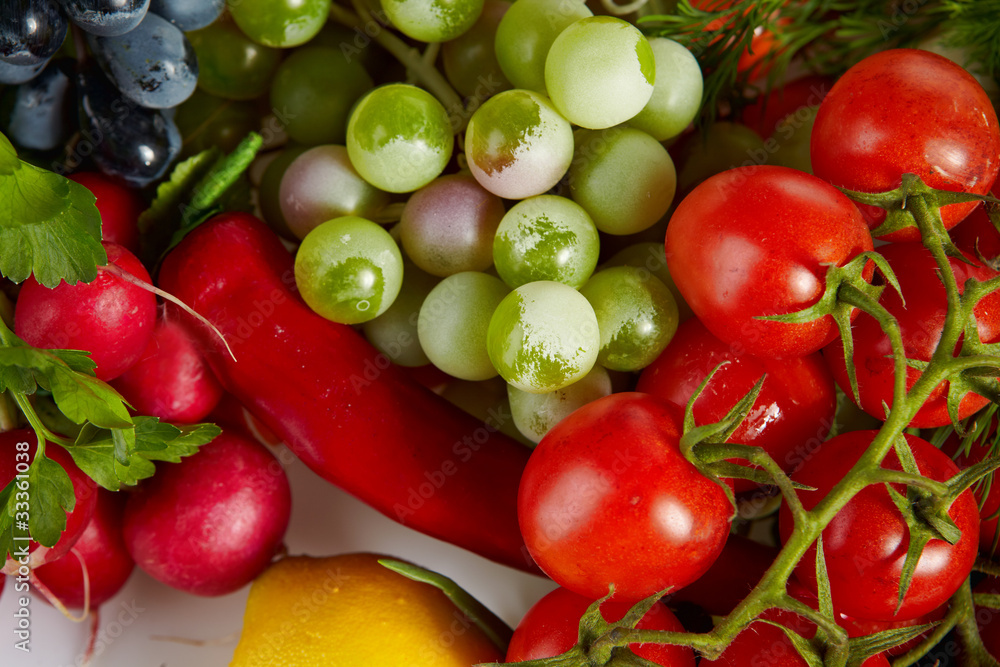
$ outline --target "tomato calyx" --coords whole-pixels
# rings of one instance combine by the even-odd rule
[[[953,204],[972,202],[1000,203],[997,199],[992,196],[938,189],[928,186],[917,174],[907,173],[902,175],[900,186],[894,190],[878,193],[861,192],[838,187],[846,196],[857,203],[882,208],[887,211],[885,221],[872,231],[872,236],[878,238],[906,228],[918,228],[925,243],[930,242],[942,245],[950,256],[962,259],[962,254],[951,241],[941,215],[940,208]],[[997,224],[996,212],[990,212],[991,219]]]
[[[826,286],[819,300],[810,307],[792,313],[759,317],[758,319],[790,323],[803,323],[815,321],[828,315],[833,318],[840,332],[849,382],[855,401],[858,401],[859,392],[853,359],[854,348],[851,324],[853,309],[858,308],[871,315],[885,328],[893,318],[878,303],[885,286],[872,284],[866,277],[870,262],[875,265],[889,286],[902,296],[899,284],[890,266],[881,255],[872,250],[861,253],[842,266],[829,265],[826,275]]]
[[[657,667],[656,663],[636,655],[626,646],[620,645],[623,634],[636,629],[638,623],[670,590],[664,590],[634,604],[620,621],[611,624],[605,620],[599,608],[614,596],[613,584],[608,594],[592,603],[580,619],[578,641],[571,649],[557,656],[503,664],[525,667]],[[500,667],[500,663],[491,663],[477,667]]]

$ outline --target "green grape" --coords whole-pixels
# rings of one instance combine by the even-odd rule
[[[306,304],[324,318],[344,324],[358,324],[372,319],[388,310],[400,291],[403,273],[403,263],[401,253],[389,233],[373,222],[356,216],[346,216],[327,221],[314,229],[303,240],[296,255],[294,269],[296,283]]]
[[[620,127],[601,132],[581,130],[576,133],[577,143],[573,163],[569,172],[570,196],[589,213],[598,229],[603,232],[616,235],[634,234],[650,227],[666,214],[673,200],[676,188],[676,175],[672,159],[663,146],[648,134],[630,127]]]
[[[735,167],[764,164],[769,155],[762,138],[752,129],[742,124],[723,121],[712,123],[705,131],[693,135],[677,146],[676,153],[678,165],[677,186],[681,193],[688,192],[701,182],[714,175]]]
[[[806,106],[797,110],[780,121],[777,125],[774,133],[768,141],[766,147],[774,149],[767,163],[796,169],[812,174],[812,169],[810,148],[811,144],[811,134],[819,106]]]
[[[679,324],[677,306],[669,289],[656,277],[635,267],[622,266],[602,270],[596,273],[580,291],[594,308],[599,326],[601,343],[598,362],[609,369],[623,371],[638,371],[655,360],[672,338]]]
[[[182,158],[216,147],[226,153],[230,152],[251,132],[261,130],[261,115],[258,107],[254,103],[227,99],[210,94],[202,90],[196,90],[187,100],[176,108],[174,120],[184,139],[184,144],[181,154]]]
[[[254,41],[268,46],[286,48],[301,45],[316,36],[326,22],[330,12],[331,0],[240,0],[228,3],[231,15],[241,29]]]
[[[417,325],[420,343],[431,362],[441,370],[457,378],[468,380],[482,380],[494,377],[497,373],[487,351],[487,333],[494,310],[510,291],[498,278],[479,272],[461,272],[443,279],[428,295],[421,307]]]
[[[544,193],[556,185],[566,172],[573,158],[573,137],[571,125],[543,95],[526,90],[512,90],[498,93],[476,110],[470,119],[466,132],[465,153],[471,173],[483,187],[498,196],[510,199],[520,199]]]
[[[561,389],[545,393],[531,393],[523,391],[511,385],[507,385],[509,402],[514,423],[522,435],[536,445],[549,430],[572,412],[586,404],[612,393],[612,384],[608,371],[601,366],[594,366],[592,370],[581,379]]]
[[[679,322],[683,322],[693,316],[693,312],[681,294],[670,274],[665,255],[664,244],[660,242],[639,242],[626,247],[616,253],[606,261],[602,268],[609,268],[619,266],[628,266],[635,267],[640,270],[640,277],[644,278],[646,274],[651,274],[657,278],[670,290],[678,309]]]
[[[402,247],[415,264],[431,274],[442,277],[465,271],[484,271],[492,265],[494,237],[505,212],[502,200],[484,189],[470,174],[463,172],[439,177],[410,197],[403,210],[398,228]]]
[[[593,16],[592,11],[581,0],[516,0],[504,16],[497,29],[495,48],[496,58],[503,72],[516,88],[527,89],[546,94],[545,61],[552,43],[565,28],[580,19]]]
[[[481,15],[470,29],[458,37],[443,44],[441,51],[442,61],[446,77],[460,95],[469,98],[474,98],[480,104],[493,95],[513,87],[505,76],[496,59],[494,44],[498,24],[511,4],[504,0],[486,0]]]
[[[347,132],[347,147],[351,162],[363,178],[377,188],[394,193],[410,192],[426,185],[441,173],[450,159],[454,143],[449,116],[441,103],[429,93],[415,86],[404,84],[391,84],[374,89],[359,101],[350,116]]]
[[[416,40],[429,43],[437,43],[453,39],[463,34],[475,23],[483,9],[483,0],[382,0],[381,5],[392,24],[402,33]]]
[[[219,20],[204,28],[186,34],[195,51],[199,65],[198,86],[207,93],[230,99],[249,100],[262,96],[268,90],[272,78],[281,58],[281,51],[254,42],[230,21]]]
[[[298,238],[290,228],[281,209],[280,188],[281,182],[287,169],[297,157],[308,149],[291,143],[278,153],[267,165],[262,175],[258,190],[258,196],[262,217],[272,229],[285,238],[292,240]]]
[[[304,238],[314,227],[327,220],[337,217],[351,215],[370,217],[382,210],[389,202],[389,195],[372,186],[359,175],[352,165],[346,147],[333,145],[315,147],[304,152],[292,161],[285,170],[280,183],[278,196],[282,214],[291,232],[298,238]]]
[[[418,318],[421,307],[427,296],[440,280],[421,270],[404,258],[403,282],[399,294],[388,309],[381,315],[363,324],[363,331],[368,341],[377,349],[395,363],[407,367],[415,367],[427,364],[431,361],[424,352],[418,337]]]
[[[570,25],[558,35],[552,44],[545,62],[545,78],[546,90],[557,109],[572,123],[588,129],[602,129],[625,122],[639,113],[651,98],[655,73],[655,58],[649,43],[639,30],[625,20],[606,16],[595,16],[581,19]]]
[[[569,199],[553,195],[541,195],[521,201],[509,210],[499,225],[493,245],[493,260],[499,275],[511,287],[542,280],[556,281],[578,289],[585,283],[596,267],[600,248],[599,235],[593,221],[584,209]]]
[[[649,134],[660,142],[676,136],[688,127],[700,110],[703,92],[703,77],[699,63],[690,51],[679,43],[664,37],[653,37],[648,40],[654,55],[656,75],[652,95],[646,105],[628,124]]]
[[[307,145],[330,144],[343,144],[346,139],[346,128],[351,109],[358,99],[373,87],[373,81],[358,60],[349,61],[340,51],[321,46],[308,46],[297,49],[277,69],[271,86],[270,103],[285,120],[285,131],[292,140]]]
[[[564,284],[550,281],[540,281],[520,286],[510,293],[497,307],[490,321],[487,340],[489,356],[495,368],[507,382],[524,391],[535,393],[555,391],[580,379],[594,367],[600,347],[600,335],[596,314],[586,298],[576,290]]]

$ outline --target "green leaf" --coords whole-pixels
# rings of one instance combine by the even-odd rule
[[[30,274],[46,287],[55,287],[62,279],[71,284],[93,281],[97,274],[97,267],[107,263],[107,256],[101,244],[101,219],[95,204],[96,199],[88,189],[59,175],[19,160],[5,136],[0,144],[0,226],[0,274],[17,283],[23,282]]]
[[[0,561],[6,561],[8,554],[14,555],[14,527],[15,507],[12,501],[14,497],[15,487],[17,480],[13,478],[0,493],[0,529]],[[0,133],[0,137],[4,136]]]
[[[907,524],[909,531],[909,540],[907,552],[900,577],[898,598],[896,612],[902,607],[904,599],[912,580],[917,565],[924,548],[932,537],[931,532],[928,528],[915,513],[911,500],[894,489],[890,484],[885,484],[890,497],[899,510]]]
[[[51,547],[57,542],[67,523],[67,514],[75,507],[75,497],[72,481],[62,466],[48,457],[36,455],[28,471],[28,480],[30,488],[30,503],[29,526],[32,538],[44,546]]]
[[[132,486],[154,474],[155,470],[154,461],[178,462],[184,457],[196,453],[199,447],[213,440],[222,430],[212,423],[177,426],[161,422],[156,417],[136,417],[134,429],[104,429],[88,424],[82,429],[73,446],[67,448],[77,465],[87,474],[103,487],[116,492],[124,486]]]
[[[154,263],[166,248],[173,233],[181,227],[182,212],[195,187],[221,158],[221,151],[214,147],[195,155],[180,163],[173,169],[169,178],[157,187],[156,195],[150,207],[139,216],[138,226],[142,236],[143,256],[150,264]]]
[[[906,643],[933,629],[939,623],[932,623],[922,625],[886,630],[871,634],[849,639],[849,667],[859,667],[870,657]]]
[[[809,667],[823,667],[824,663],[822,657],[812,643],[793,630],[778,623],[763,619],[758,619],[758,621],[772,625],[782,630]]]
[[[831,590],[827,566],[825,556],[824,545],[822,535],[816,541],[816,566],[817,588],[820,613],[829,618],[835,619]]]

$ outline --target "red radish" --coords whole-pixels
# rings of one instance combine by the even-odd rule
[[[290,489],[284,470],[273,455],[262,445],[229,429],[181,463],[161,466],[154,477],[143,482],[127,501],[124,524],[125,543],[137,565],[154,578],[177,589],[204,596],[222,595],[235,591],[251,581],[265,569],[280,546],[289,521],[291,505]]]
[[[157,309],[155,295],[125,280],[106,268],[100,266],[94,282],[70,285],[63,282],[52,289],[46,288],[30,277],[23,283],[15,309],[15,333],[32,346],[50,349],[76,349],[90,351],[96,366],[97,378],[107,381],[120,375],[138,361],[147,347],[155,326]],[[118,244],[104,242],[110,263],[120,270],[148,283],[152,279],[136,256]]]
[[[84,186],[96,196],[96,204],[102,220],[102,240],[119,244],[134,252],[138,252],[139,242],[138,217],[146,209],[146,203],[137,192],[121,184],[98,172],[78,172],[67,177]]]
[[[37,578],[60,603],[69,608],[86,609],[97,607],[112,597],[123,587],[134,568],[134,564],[126,548],[123,537],[122,525],[126,497],[124,493],[108,491],[102,488],[96,492],[96,507],[94,514],[83,533],[69,552],[61,558],[38,568],[33,572]],[[84,564],[86,569],[89,600],[85,591]]]
[[[224,428],[231,427],[267,446],[275,447],[283,443],[281,438],[248,411],[235,396],[225,392],[216,407],[208,417],[208,421]]]
[[[179,423],[194,423],[202,420],[215,408],[223,394],[223,389],[209,369],[197,345],[181,324],[174,320],[160,319],[148,346],[139,361],[115,380],[112,384],[129,402],[138,414],[155,416],[164,421]]]
[[[46,456],[62,466],[72,481],[75,494],[75,505],[72,511],[67,513],[67,524],[58,542],[50,548],[44,547],[33,541],[29,545],[27,551],[30,555],[25,563],[22,559],[21,546],[15,545],[14,558],[7,559],[2,571],[7,574],[25,574],[18,569],[26,565],[30,570],[58,559],[71,549],[83,533],[95,511],[96,501],[96,484],[76,466],[71,457],[62,447],[49,443],[45,450]],[[26,473],[37,449],[37,439],[35,433],[28,428],[0,433],[0,488],[5,487],[17,475]],[[25,486],[29,495],[31,490],[25,478]],[[15,492],[25,491],[16,485]]]

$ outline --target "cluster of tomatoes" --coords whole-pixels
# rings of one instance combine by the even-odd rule
[[[821,599],[832,601],[833,617],[849,638],[941,621],[949,611],[949,600],[968,582],[978,555],[995,552],[1000,489],[957,482],[962,468],[989,458],[990,445],[979,445],[953,462],[962,438],[954,434],[943,450],[929,442],[932,430],[972,416],[990,404],[1000,338],[1000,282],[991,262],[997,235],[978,196],[989,195],[1000,165],[1000,131],[992,103],[975,79],[953,62],[924,51],[899,49],[869,57],[845,73],[819,107],[810,143],[814,175],[782,167],[751,165],[725,171],[699,184],[679,203],[666,228],[666,256],[672,278],[697,318],[684,322],[663,354],[642,373],[636,392],[614,394],[579,409],[552,429],[531,456],[519,492],[519,519],[530,553],[549,576],[585,601],[613,593],[616,603],[634,603],[667,591],[717,614],[743,618],[743,623],[722,622],[708,643],[689,642],[719,665],[807,665],[784,630],[760,622],[728,641],[756,615],[807,638],[816,634]],[[762,480],[785,492],[779,523],[784,552],[730,537],[734,494],[763,494]],[[835,385],[869,415],[877,428],[831,434],[837,401]],[[693,664],[692,652],[645,646],[635,652],[661,665]],[[874,666],[917,646],[919,638],[908,637],[864,662]],[[995,612],[981,634],[997,658]],[[817,655],[832,655],[836,641],[828,628]],[[513,658],[521,660],[555,654],[518,648]],[[658,636],[634,631],[617,639],[652,641]],[[821,533],[823,554],[818,572],[815,540]],[[620,619],[628,605],[613,612],[607,604],[608,621]],[[638,626],[677,630],[672,621]]]

